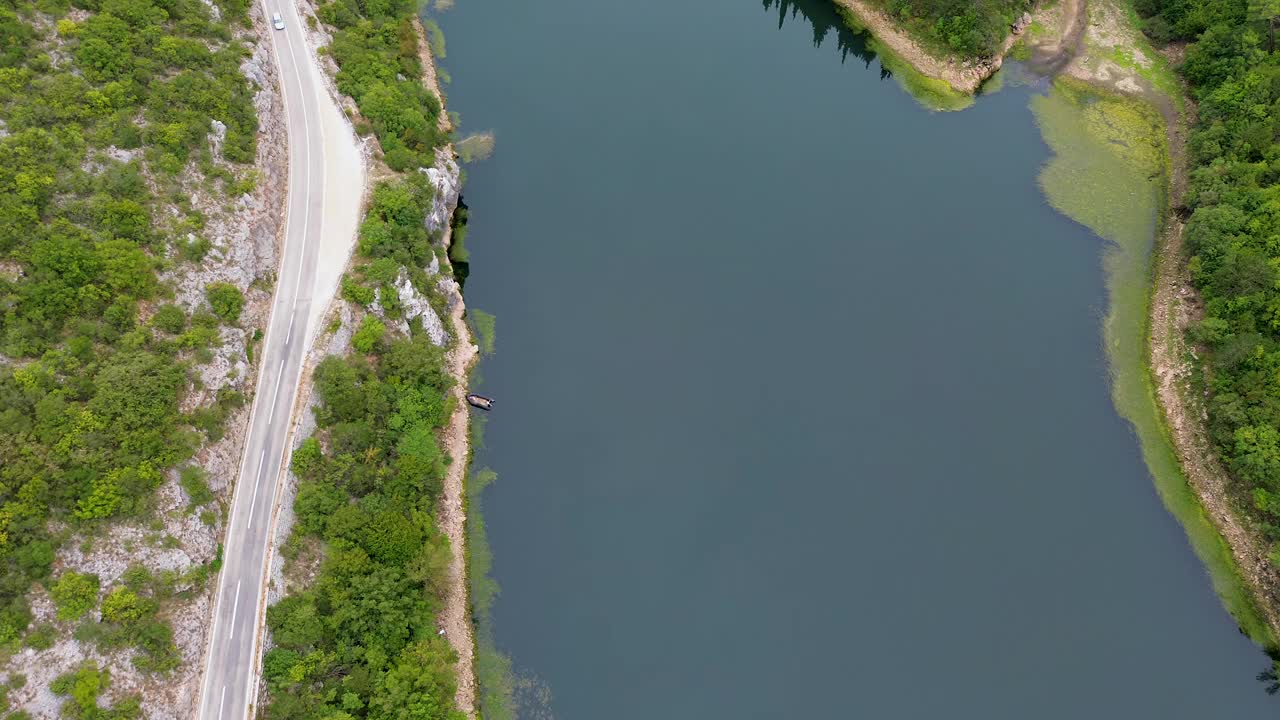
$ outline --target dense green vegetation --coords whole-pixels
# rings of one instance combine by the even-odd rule
[[[447,587],[449,542],[435,527],[433,514],[449,461],[435,439],[454,407],[442,353],[413,322],[409,338],[391,333],[381,318],[366,313],[353,331],[351,358],[328,357],[316,367],[317,432],[293,454],[292,469],[298,481],[295,528],[286,552],[296,559],[308,547],[323,555],[317,579],[267,610],[274,646],[263,660],[269,695],[265,716],[274,720],[298,718],[457,719],[463,717],[454,704],[456,654],[437,632],[435,617]],[[443,106],[423,84],[414,19],[418,5],[401,0],[380,3],[332,0],[319,8],[317,16],[334,30],[330,52],[338,66],[337,89],[355,99],[360,112],[356,131],[376,133],[386,165],[399,172],[435,164],[435,149],[449,139],[439,126]],[[341,281],[341,297],[361,307],[375,308],[392,319],[402,316],[395,282],[404,276],[436,305],[440,302],[424,269],[440,252],[423,226],[434,193],[424,174],[412,172],[376,187],[359,233],[357,266]]]
[[[946,53],[972,58],[992,56],[999,51],[1014,21],[1031,7],[1031,0],[870,0],[874,4],[887,12],[927,45]]]
[[[447,571],[451,556],[447,538],[436,529],[433,516],[449,462],[436,439],[454,408],[443,352],[416,326],[408,337],[391,334],[383,321],[368,313],[354,332],[352,357],[326,357],[315,370],[317,433],[303,442],[291,460],[299,486],[294,506],[296,522],[287,553],[294,556],[318,542],[323,555],[317,578],[302,592],[291,594],[267,610],[274,648],[265,655],[264,670],[270,695],[265,717],[275,720],[310,718],[374,718],[457,719],[463,717],[454,704],[456,655],[437,631],[435,617],[447,588]],[[422,175],[415,173],[377,187],[359,237],[360,266],[344,280],[343,295],[361,305],[373,303],[374,288],[405,272],[416,278],[433,251],[422,223],[433,196]],[[381,309],[394,318],[399,309],[390,301]],[[434,283],[418,282],[421,291]]]
[[[357,131],[363,134],[372,129],[379,140],[387,165],[398,171],[430,166],[434,161],[434,149],[448,140],[438,124],[442,109],[441,101],[421,83],[423,70],[418,54],[418,36],[412,21],[419,6],[412,0],[390,0],[375,3],[356,0],[331,0],[318,8],[318,18],[335,29],[330,51],[339,68],[336,78],[338,90],[355,100],[365,122],[357,123]]]
[[[106,519],[145,516],[165,470],[191,457],[206,436],[219,431],[224,407],[188,415],[180,411],[180,400],[192,384],[191,365],[208,356],[221,322],[235,321],[224,302],[189,317],[180,307],[162,304],[151,318],[148,311],[169,293],[157,275],[168,263],[199,259],[186,235],[199,233],[204,221],[181,191],[185,169],[238,188],[236,174],[215,163],[208,137],[213,119],[226,125],[222,159],[242,163],[254,159],[257,126],[249,84],[238,69],[248,50],[233,34],[233,26],[246,21],[244,0],[218,0],[219,20],[202,0],[94,0],[11,2],[0,5],[0,116],[5,132],[0,141],[0,646],[15,647],[30,626],[29,591],[41,581],[50,589],[62,621],[94,623],[100,589],[97,577],[69,573],[50,578],[55,549],[77,533],[93,534]],[[139,647],[138,666],[164,672],[178,663],[168,626],[152,618],[151,600],[123,587],[106,589],[102,623],[80,625],[102,648]],[[93,705],[81,679],[64,682],[78,717],[116,717]],[[33,628],[25,640],[32,646],[49,646],[50,627]]]
[[[1204,302],[1204,316],[1191,334],[1202,350],[1199,365],[1209,397],[1209,430],[1222,459],[1252,500],[1273,541],[1280,538],[1280,193],[1280,59],[1269,50],[1268,29],[1280,11],[1280,5],[1232,0],[1141,0],[1137,5],[1149,34],[1158,40],[1193,39],[1181,69],[1199,106],[1199,118],[1188,144],[1190,176],[1184,209],[1189,215],[1185,231],[1191,277]]]

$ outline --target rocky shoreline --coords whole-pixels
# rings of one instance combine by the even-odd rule
[[[441,278],[438,288],[446,298],[455,343],[446,357],[447,370],[455,382],[451,392],[457,404],[444,434],[444,448],[453,461],[447,470],[437,524],[449,539],[452,557],[449,568],[450,587],[440,617],[442,629],[457,654],[457,706],[470,718],[476,717],[475,633],[471,618],[467,569],[465,485],[470,464],[470,408],[464,397],[472,368],[479,357],[479,348],[474,344],[465,317],[465,304],[460,286],[450,275]],[[436,201],[426,221],[429,231],[441,233],[445,265],[449,264],[449,252],[452,242],[452,219],[460,197],[461,177],[453,146],[449,145],[437,152],[436,166],[423,170],[437,189]],[[419,18],[415,17],[413,23],[417,36],[424,83],[440,100],[442,108],[446,107],[425,30]],[[440,114],[440,125],[448,130],[450,121],[446,110]]]
[[[923,47],[906,33],[895,20],[865,0],[834,0],[837,4],[853,15],[859,25],[924,76],[943,81],[960,93],[973,94],[1001,68],[1006,55],[1030,24],[1030,15],[1026,14],[1013,26],[1000,51],[991,57],[974,60],[954,58],[941,58]]]

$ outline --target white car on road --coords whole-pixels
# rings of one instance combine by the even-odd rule
[[[277,30],[283,30],[285,27],[284,21],[279,13],[272,13],[272,21],[273,27]]]

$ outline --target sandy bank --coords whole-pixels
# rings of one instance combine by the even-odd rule
[[[456,401],[455,409],[442,437],[444,447],[452,461],[447,471],[437,523],[449,540],[452,555],[449,568],[450,587],[439,619],[446,637],[458,655],[456,703],[468,717],[476,717],[475,703],[476,692],[474,628],[471,621],[466,558],[465,505],[465,484],[470,462],[469,429],[470,409],[464,398],[471,370],[478,356],[478,349],[473,343],[465,317],[465,306],[461,291],[456,281],[449,280],[440,284],[448,300],[451,327],[456,340],[446,359],[448,372],[455,382],[451,392]],[[423,83],[444,103],[444,96],[439,87],[435,65],[422,24],[416,16],[413,22],[418,35],[418,50],[423,69]],[[448,220],[443,227],[442,243],[447,251],[451,243],[451,228]],[[440,118],[441,127],[449,130],[449,120],[445,111]],[[445,150],[452,157],[453,149],[449,146]],[[454,207],[449,207],[450,221]]]

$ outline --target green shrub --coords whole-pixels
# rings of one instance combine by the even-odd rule
[[[86,661],[78,670],[58,676],[50,685],[50,689],[57,695],[69,695],[74,703],[74,708],[82,716],[93,717],[98,709],[97,702],[100,695],[109,686],[110,680],[109,672],[105,669],[100,669],[94,661]]]
[[[186,313],[176,305],[169,304],[159,307],[151,319],[152,325],[170,334],[178,335],[185,329],[187,320]]]
[[[132,658],[132,664],[140,670],[151,673],[168,673],[177,668],[181,661],[181,656],[173,640],[172,631],[168,625],[162,622],[152,620],[140,624],[135,630],[135,636],[139,653]]]
[[[363,285],[348,276],[343,276],[341,283],[341,293],[344,298],[363,307],[370,305],[375,300],[375,294],[373,289]]]
[[[140,592],[151,584],[154,579],[150,570],[146,567],[140,564],[136,564],[128,567],[122,575],[121,580],[124,586],[136,592]]]
[[[105,596],[102,602],[102,616],[104,621],[128,625],[135,623],[151,615],[156,609],[153,601],[143,598],[131,589],[127,587],[117,587]]]
[[[242,292],[235,286],[229,283],[221,282],[209,283],[206,289],[206,297],[214,314],[228,324],[234,324],[238,321],[244,305],[244,298]]]
[[[29,631],[25,638],[26,645],[37,650],[44,650],[52,647],[57,638],[57,629],[51,624],[45,623],[37,626]]]
[[[97,597],[100,586],[100,580],[96,575],[69,571],[62,574],[50,589],[50,595],[57,609],[57,615],[60,620],[77,620],[93,609],[97,604]]]
[[[379,344],[386,331],[386,325],[374,315],[365,315],[360,326],[352,337],[352,345],[358,351],[366,354],[372,352]]]
[[[201,468],[197,466],[186,466],[180,471],[179,482],[189,499],[191,508],[197,507],[212,501],[215,497],[207,482],[207,473]]]
[[[189,240],[179,243],[179,255],[183,259],[193,263],[197,263],[202,262],[204,258],[212,247],[211,241],[203,237],[195,237]]]

